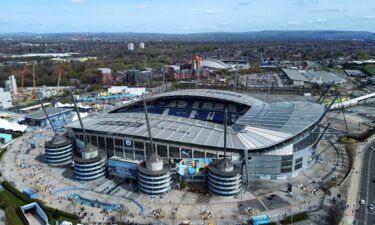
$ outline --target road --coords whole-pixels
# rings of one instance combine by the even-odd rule
[[[370,147],[365,151],[363,167],[361,186],[360,198],[366,201],[365,205],[361,205],[357,203],[360,207],[356,214],[354,224],[362,225],[363,224],[368,225],[375,224],[375,210],[368,209],[368,204],[375,204],[375,143],[372,143]]]

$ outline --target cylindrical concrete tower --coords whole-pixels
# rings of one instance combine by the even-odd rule
[[[162,159],[156,154],[152,154],[147,160],[138,165],[138,179],[139,189],[144,193],[150,195],[156,195],[165,193],[171,189],[171,180],[170,167],[164,163]]]
[[[105,152],[99,149],[91,144],[86,144],[85,148],[83,149],[81,153],[82,157],[75,156],[74,159],[74,172],[76,179],[85,181],[97,179],[103,176],[105,176],[106,170],[106,164],[107,158]]]
[[[45,142],[45,160],[47,164],[54,166],[58,166],[69,165],[72,163],[73,155],[73,145],[71,141],[64,137],[59,135],[55,135],[52,140]]]
[[[241,175],[240,170],[237,166],[233,165],[231,161],[227,158],[223,158],[225,159],[220,159],[210,164],[208,168],[208,188],[209,192],[217,195],[228,196],[232,196],[240,193],[241,189]]]

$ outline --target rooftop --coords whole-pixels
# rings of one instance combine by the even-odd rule
[[[309,80],[304,76],[303,76],[301,72],[297,70],[287,69],[283,69],[283,72],[287,75],[289,79],[297,81],[303,81],[308,82]]]
[[[337,84],[344,83],[346,80],[335,74],[331,72],[321,71],[308,71],[304,73],[304,76],[308,78],[311,82],[326,83],[326,84],[331,83],[333,82]]]
[[[228,127],[228,135],[227,147],[231,149],[260,149],[272,146],[282,142],[298,134],[316,123],[324,112],[324,108],[319,104],[308,102],[288,102],[267,104],[248,96],[229,92],[213,91],[211,92],[202,92],[203,96],[207,97],[218,96],[227,98],[233,101],[237,100],[253,104],[249,111],[237,120],[234,125]],[[176,116],[155,114],[149,114],[150,125],[153,139],[165,141],[186,143],[187,144],[223,148],[224,144],[224,127],[222,124]],[[146,139],[148,138],[147,126],[145,120],[143,112],[136,112],[132,113],[103,113],[89,116],[83,119],[85,126],[87,132],[93,131]],[[81,129],[77,121],[68,125],[72,128]],[[186,95],[183,90],[178,95]],[[159,96],[166,96],[167,94],[157,95]],[[194,94],[198,95],[197,90]]]
[[[46,116],[42,109],[38,111],[33,113],[31,113],[26,115],[25,118],[31,119],[38,120],[46,119]],[[56,108],[46,108],[46,111],[49,116],[55,116],[59,114],[60,114],[59,110]],[[73,109],[67,109],[62,108],[60,109],[61,113],[67,113],[65,112],[73,111]]]

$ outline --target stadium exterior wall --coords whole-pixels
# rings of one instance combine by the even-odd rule
[[[242,180],[273,179],[286,179],[289,177],[297,176],[299,172],[309,168],[315,161],[315,156],[320,145],[316,145],[316,149],[312,149],[318,139],[319,129],[315,126],[307,129],[303,132],[292,138],[275,146],[255,151],[242,149],[229,149],[229,155],[236,160],[236,165],[242,165],[243,176]],[[108,158],[114,156],[126,159],[144,161],[150,154],[148,140],[129,136],[122,136],[118,134],[106,133],[98,132],[87,130],[88,138],[92,144],[106,151]],[[222,157],[223,153],[222,149],[211,149],[204,146],[185,145],[182,143],[172,143],[154,139],[155,148],[159,156],[166,159],[187,158],[208,158],[213,159]],[[78,139],[83,140],[83,134],[78,130],[74,129],[74,133]]]

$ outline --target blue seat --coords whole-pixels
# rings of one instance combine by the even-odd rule
[[[170,109],[169,113],[167,114],[175,116],[184,117],[188,118],[190,115],[191,114],[191,110],[187,109]]]
[[[224,119],[224,114],[221,112],[215,112],[212,120],[215,122],[220,123],[222,123]]]
[[[195,118],[195,119],[202,120],[206,121],[209,113],[208,111],[198,110],[196,115]]]

